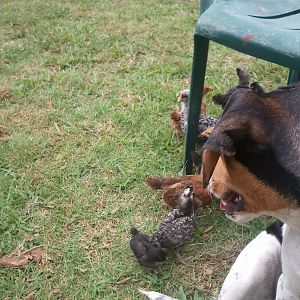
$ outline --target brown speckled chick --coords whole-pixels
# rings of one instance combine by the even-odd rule
[[[193,200],[192,200],[194,208],[205,206],[211,203],[212,201],[211,197],[208,191],[201,186],[201,175],[186,175],[188,176],[168,177],[152,177],[148,178],[145,182],[151,187],[155,189],[163,189],[163,200],[169,205],[173,208],[178,207],[182,194],[184,190],[187,186],[193,186]]]
[[[171,127],[176,136],[178,140],[182,134],[183,135],[184,132],[182,128],[182,122],[184,122],[183,118],[187,118],[187,112],[189,97],[189,90],[184,90],[179,93],[178,100],[178,106],[175,111],[172,112],[170,116],[171,118]],[[206,100],[205,95],[212,90],[209,86],[205,84],[204,86],[203,95],[201,106],[201,109],[199,113],[202,116],[206,116]],[[201,117],[200,119],[199,123],[200,121],[201,123]]]
[[[150,236],[149,241],[154,245],[161,248],[166,249],[174,248],[184,243],[188,239],[190,238],[196,224],[195,213],[194,215],[193,199],[194,191],[192,186],[189,186],[184,189],[179,201],[178,202],[178,206],[169,213],[167,215],[165,219],[161,223],[157,230]]]

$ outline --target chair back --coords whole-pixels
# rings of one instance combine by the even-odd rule
[[[200,15],[205,12],[214,1],[215,0],[200,0]]]

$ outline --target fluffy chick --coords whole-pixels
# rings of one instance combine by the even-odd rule
[[[249,86],[250,82],[250,77],[248,69],[244,67],[240,68],[236,68],[236,72],[239,80],[239,86]]]
[[[149,240],[152,244],[165,249],[169,249],[174,248],[184,243],[188,239],[190,238],[195,227],[196,223],[193,205],[193,199],[194,191],[192,186],[188,186],[190,187],[185,188],[181,196],[178,204],[178,208],[172,210],[161,223],[157,230],[150,236]]]
[[[178,141],[180,137],[183,133],[180,124],[181,113],[179,109],[178,107],[178,109],[174,111],[170,114],[171,122],[171,127],[173,132],[175,133],[177,139]]]
[[[136,228],[132,228],[131,231],[132,237],[130,241],[130,247],[132,251],[136,257],[138,262],[142,265],[148,268],[152,269],[155,267],[155,263],[158,262],[164,261],[166,258],[166,254],[164,250],[159,247],[154,246],[150,241],[148,236],[139,232]]]
[[[178,102],[179,106],[177,107],[175,111],[172,112],[170,116],[171,118],[171,127],[172,129],[175,133],[177,139],[179,139],[182,134],[187,132],[186,131],[187,122],[188,114],[188,107],[189,103],[190,91],[188,90],[184,90],[179,93],[178,100]],[[203,126],[207,123],[206,106],[206,100],[205,95],[212,90],[208,85],[204,85],[203,95],[200,112],[200,116],[199,125]]]
[[[236,68],[236,72],[238,77],[238,85],[228,90],[228,92],[224,94],[218,94],[212,97],[212,99],[214,103],[222,106],[222,109],[224,109],[230,96],[238,89],[247,89],[251,90],[258,95],[262,95],[266,93],[263,87],[257,82],[252,82],[250,85],[249,73],[247,68]]]
[[[228,90],[227,93],[223,94],[218,94],[212,97],[212,99],[214,103],[222,106],[222,109],[224,109],[229,99],[234,92],[239,89],[248,89],[252,91],[256,94],[260,96],[264,95],[266,93],[264,87],[263,89],[262,85],[257,82],[254,82],[250,83],[249,77],[249,73],[247,68],[236,68],[236,72],[239,80],[238,85]]]
[[[192,199],[194,208],[205,206],[211,203],[212,201],[211,197],[207,189],[202,188],[201,183],[201,175],[186,175],[188,176],[168,177],[151,177],[146,180],[145,183],[154,189],[163,189],[163,200],[169,205],[173,208],[178,207],[182,194],[184,190],[187,186],[192,186],[194,191],[193,200]]]
[[[178,103],[180,107],[180,111],[182,111],[185,107],[185,103],[188,103],[189,101],[190,94],[190,90],[186,89],[182,91],[181,91],[178,96]],[[202,97],[201,107],[200,108],[200,112],[198,113],[205,114],[206,114],[206,97]],[[209,93],[212,89],[209,85],[205,84],[204,85],[203,92],[203,96],[204,96]]]
[[[189,90],[184,90],[180,95],[179,97],[181,105],[180,114],[180,122],[179,122],[181,129],[183,133],[186,133],[187,129],[189,112],[189,108],[190,94]],[[199,117],[198,128],[198,134],[200,134],[204,131],[209,127],[214,127],[218,120],[218,119],[212,117],[208,115],[204,112],[203,113],[201,112]],[[205,89],[205,93],[206,93],[212,89]]]
[[[212,97],[212,99],[214,103],[222,106],[222,109],[224,109],[226,105],[228,100],[233,93],[238,89],[243,88],[250,89],[249,84],[250,84],[249,77],[249,73],[247,68],[236,68],[236,73],[238,77],[238,85],[230,89],[229,89],[227,93],[223,95],[224,94],[218,94]]]

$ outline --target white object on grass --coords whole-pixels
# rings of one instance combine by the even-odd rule
[[[146,296],[151,300],[178,300],[178,299],[170,297],[160,293],[153,291],[147,291],[142,289],[138,289],[139,291],[140,292]]]

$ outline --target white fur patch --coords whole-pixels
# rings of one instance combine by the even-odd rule
[[[276,300],[300,300],[300,235],[298,231],[294,229],[287,225],[284,231],[281,258],[282,256],[282,267],[283,273],[278,283]]]
[[[282,273],[277,283],[276,300],[300,300],[300,209],[281,209],[283,210],[261,212],[260,214],[238,213],[234,218],[229,218],[237,223],[241,223],[259,216],[260,215],[267,215],[275,217],[286,223],[283,227],[283,242],[281,247],[281,251],[277,249],[279,243],[274,236],[263,232],[250,242],[240,254],[228,275],[223,285],[220,295],[218,299],[226,300],[233,299],[238,300],[273,299],[275,298],[263,298],[268,296],[261,291],[262,286],[267,282],[260,275],[268,270],[273,270],[274,266],[278,265],[278,261],[282,263]],[[243,276],[244,280],[234,281],[236,270],[245,270]],[[278,276],[277,272],[273,280],[269,281],[270,286],[264,290],[266,291],[274,290],[274,279]],[[278,250],[280,257],[275,262]],[[272,265],[268,262],[273,261]],[[246,294],[242,293],[246,290]]]
[[[260,216],[261,214],[245,212],[241,211],[242,212],[237,212],[233,215],[235,216],[227,215],[226,213],[226,217],[232,221],[240,225],[244,224]]]
[[[226,278],[223,284],[218,300],[268,300],[275,299],[277,281],[281,273],[281,260],[280,258],[281,246],[276,237],[264,231],[262,232],[246,246],[237,258]]]

